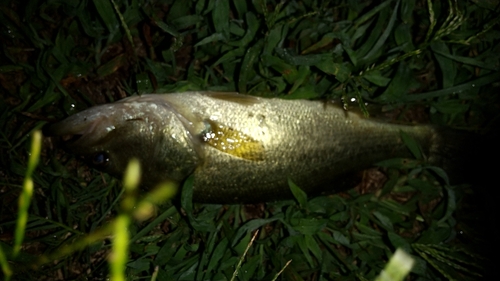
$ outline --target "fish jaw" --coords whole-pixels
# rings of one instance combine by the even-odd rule
[[[115,129],[114,120],[116,117],[114,113],[118,109],[114,106],[110,105],[99,105],[73,115],[55,124],[49,126],[44,132],[45,135],[50,136],[62,137],[68,149],[72,146],[78,147],[91,146],[100,140],[104,138],[107,134]]]

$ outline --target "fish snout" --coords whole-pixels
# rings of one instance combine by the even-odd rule
[[[79,145],[93,145],[101,139],[105,137],[110,131],[114,130],[114,125],[108,116],[90,109],[76,114],[54,124],[46,125],[43,129],[43,133],[45,136],[58,137],[63,141],[66,146]]]

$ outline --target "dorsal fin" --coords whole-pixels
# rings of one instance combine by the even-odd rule
[[[349,114],[354,114],[362,118],[383,118],[383,109],[380,105],[372,103],[368,103],[363,101],[361,102],[355,98],[350,98],[345,97],[341,98],[338,98],[323,100],[324,106],[333,106],[340,109],[343,109],[346,117]]]
[[[212,92],[208,91],[210,92],[200,92],[204,95],[217,99],[236,103],[247,106],[250,106],[261,102],[261,99],[257,97],[245,95],[240,94],[236,92]]]

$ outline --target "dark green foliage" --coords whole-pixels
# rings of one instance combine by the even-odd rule
[[[191,90],[235,91],[269,97],[343,100],[349,110],[359,107],[348,102],[354,100],[365,114],[370,113],[364,103],[375,104],[389,118],[401,122],[431,123],[476,131],[487,131],[498,122],[500,59],[499,4],[494,1],[385,1],[377,5],[372,1],[302,1],[156,0],[28,1],[24,4],[0,0],[0,37],[2,48],[0,55],[0,248],[14,273],[13,280],[105,280],[109,273],[106,256],[111,247],[107,227],[120,210],[122,192],[120,181],[94,171],[59,149],[56,140],[44,139],[40,163],[32,175],[34,189],[23,245],[19,256],[12,255],[19,195],[28,164],[29,136],[44,125],[96,104],[113,101],[132,94],[176,92]],[[449,186],[447,174],[440,168],[430,166],[414,141],[404,134],[402,139],[416,159],[393,159],[379,163],[383,170],[366,170],[357,186],[343,193],[316,197],[306,196],[300,188],[289,183],[296,200],[245,206],[198,205],[192,203],[191,181],[187,180],[177,203],[166,202],[158,207],[155,216],[144,222],[135,221],[129,226],[130,252],[126,273],[129,280],[183,280],[230,280],[255,231],[260,231],[249,249],[238,272],[237,280],[271,280],[292,259],[291,263],[277,280],[374,280],[397,247],[416,258],[411,280],[472,280],[483,274],[490,263],[484,255],[489,245],[467,225],[482,213],[469,214],[472,188],[464,185]]]

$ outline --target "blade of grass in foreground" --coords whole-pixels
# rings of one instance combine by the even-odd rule
[[[394,254],[386,265],[384,269],[374,281],[402,281],[408,275],[414,264],[415,260],[409,255],[402,250],[398,248]]]
[[[125,191],[123,200],[121,205],[122,210],[114,222],[114,234],[112,250],[109,256],[109,261],[111,276],[111,280],[116,281],[122,281],[127,280],[125,273],[128,259],[128,249],[134,238],[130,239],[128,227],[134,217],[139,220],[143,220],[149,218],[153,212],[154,204],[158,204],[174,196],[176,188],[174,185],[167,183],[162,184],[139,201],[136,200],[135,192],[139,184],[141,172],[139,161],[136,158],[130,161],[125,173],[123,187]]]
[[[28,211],[30,204],[33,192],[34,184],[33,185],[32,175],[38,163],[41,149],[41,142],[42,136],[41,131],[33,131],[30,155],[28,162],[28,166],[26,172],[25,179],[24,179],[22,192],[19,198],[19,208],[18,212],[16,228],[15,233],[15,238],[13,250],[13,256],[15,256],[19,253],[24,237],[27,222],[28,218]]]
[[[115,219],[114,226],[114,234],[112,250],[109,256],[109,261],[111,276],[111,280],[116,281],[125,281],[126,279],[125,273],[126,269],[126,264],[128,260],[128,250],[129,238],[128,227],[131,221],[130,211],[134,208],[136,201],[134,194],[133,194],[139,184],[140,174],[140,166],[137,159],[132,159],[129,163],[124,176],[124,185],[123,187],[125,191],[122,203],[122,213]]]
[[[4,252],[0,244],[0,265],[6,281],[10,280],[10,276],[11,277],[13,273],[8,263]]]
[[[130,223],[130,217],[125,214],[121,214],[116,219],[114,225],[114,234],[112,250],[109,257],[110,270],[111,274],[111,280],[116,281],[125,281],[126,279],[125,272],[126,268],[126,264],[128,260],[128,242],[129,236],[127,228]]]
[[[177,186],[169,183],[165,183],[159,186],[143,198],[136,201],[134,191],[139,181],[140,170],[138,161],[132,161],[129,168],[125,174],[124,185],[124,198],[121,203],[122,209],[122,213],[113,221],[105,225],[101,228],[71,243],[62,246],[50,254],[41,256],[34,266],[38,267],[71,254],[102,240],[108,236],[114,234],[114,242],[112,251],[110,255],[110,264],[112,275],[112,280],[125,280],[124,275],[120,277],[120,273],[124,273],[125,269],[128,245],[134,242],[142,236],[145,232],[144,230],[137,234],[131,239],[128,235],[128,226],[133,217],[138,220],[143,220],[149,218],[152,214],[153,204],[159,204],[172,198],[176,191]],[[147,226],[144,228],[148,231],[167,217],[171,215],[175,212],[175,208],[171,207]],[[113,275],[116,271],[117,275]]]

